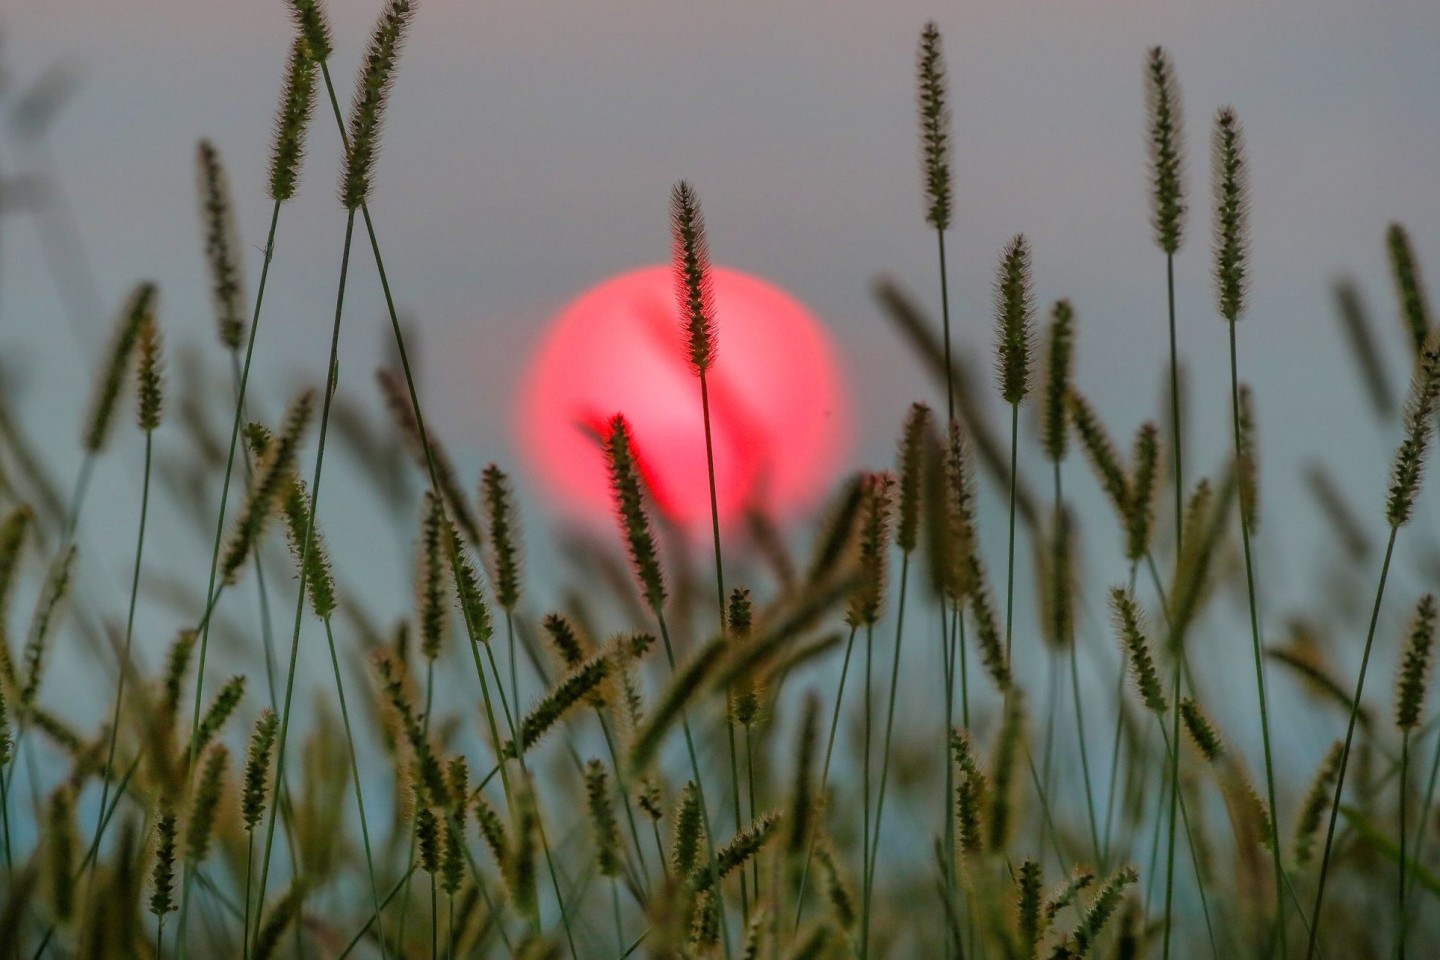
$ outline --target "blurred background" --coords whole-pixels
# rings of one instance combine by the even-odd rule
[[[1148,46],[1164,44],[1178,67],[1188,119],[1189,235],[1176,262],[1181,349],[1189,376],[1189,477],[1218,469],[1229,452],[1227,342],[1209,284],[1209,122],[1218,105],[1233,104],[1246,126],[1252,167],[1254,285],[1241,330],[1241,377],[1254,383],[1262,447],[1262,606],[1272,612],[1311,596],[1334,539],[1303,490],[1304,463],[1326,461],[1376,532],[1396,428],[1373,417],[1338,324],[1332,284],[1353,277],[1383,338],[1394,389],[1403,390],[1408,362],[1382,243],[1387,223],[1403,219],[1431,276],[1440,276],[1440,58],[1440,8],[1430,0],[1182,3],[834,3],[495,3],[431,0],[421,4],[393,96],[372,208],[397,298],[413,332],[427,412],[469,486],[489,460],[516,470],[537,594],[556,588],[550,506],[530,495],[513,434],[513,403],[526,357],[550,317],[575,294],[613,274],[669,257],[668,194],[675,179],[690,178],[704,200],[714,261],[757,274],[793,293],[827,322],[848,372],[855,428],[849,464],[887,466],[909,402],[944,404],[921,364],[877,308],[872,282],[888,274],[936,313],[934,236],[922,220],[913,89],[916,35],[934,17],[946,38],[954,128],[955,224],[948,237],[957,343],[1000,420],[989,371],[992,275],[1002,246],[1017,231],[1031,237],[1039,305],[1070,297],[1079,315],[1078,382],[1124,442],[1143,419],[1158,418],[1166,349],[1164,262],[1149,228],[1141,66]],[[193,182],[196,140],[212,138],[230,168],[253,297],[270,206],[264,192],[270,125],[292,29],[282,3],[69,0],[7,6],[0,18],[6,123],[0,138],[0,179],[8,187],[0,231],[0,355],[17,411],[44,444],[45,463],[66,490],[79,464],[78,433],[95,367],[124,294],[141,277],[159,281],[171,356],[197,350],[226,392],[230,374],[214,337]],[[324,369],[344,213],[335,198],[338,140],[322,103],[297,200],[285,210],[255,364],[256,413],[273,420],[296,387]],[[413,538],[411,521],[375,516],[363,482],[335,468],[321,517],[345,573],[377,603],[408,597],[408,566],[366,570],[362,556],[375,537]],[[85,522],[105,607],[116,609],[127,585],[141,455],[136,444],[121,444],[100,466]],[[372,371],[388,360],[389,326],[368,251],[352,262],[340,394],[378,412]],[[334,71],[344,97],[379,3],[334,0]],[[1090,597],[1124,573],[1115,536],[1091,535]],[[1087,471],[1073,473],[1072,496],[1107,528],[1111,517]],[[159,540],[180,563],[208,561],[208,536]],[[1414,565],[1401,565],[1395,618],[1416,591]],[[986,529],[1003,538],[1002,499],[985,493]],[[1032,436],[1021,453],[1022,470],[1043,468]],[[155,536],[184,524],[160,510]],[[152,613],[167,638],[176,618]],[[39,119],[13,106],[42,104]]]

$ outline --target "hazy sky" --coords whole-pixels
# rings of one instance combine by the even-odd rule
[[[916,37],[926,18],[937,17],[948,49],[954,119],[956,218],[949,242],[960,345],[989,344],[991,278],[1000,247],[1019,230],[1032,238],[1039,302],[1070,296],[1080,318],[1078,379],[1122,437],[1154,413],[1165,349],[1163,261],[1148,230],[1141,79],[1146,47],[1167,45],[1179,70],[1189,124],[1190,235],[1177,263],[1182,349],[1195,376],[1195,469],[1213,469],[1229,442],[1225,328],[1214,312],[1209,281],[1209,121],[1219,104],[1234,104],[1248,130],[1254,200],[1253,297],[1241,330],[1242,376],[1256,380],[1273,554],[1314,546],[1296,467],[1305,455],[1336,462],[1375,524],[1393,438],[1375,431],[1338,334],[1328,288],[1341,272],[1361,280],[1398,372],[1405,362],[1381,242],[1387,222],[1403,217],[1432,276],[1440,278],[1440,6],[1434,0],[1140,3],[1115,0],[922,4],[910,2],[421,2],[391,105],[372,208],[398,299],[420,333],[430,411],[468,477],[489,459],[514,464],[508,412],[521,358],[556,307],[605,276],[668,256],[667,192],[680,176],[695,182],[705,203],[714,259],[780,283],[829,321],[850,370],[859,427],[855,463],[886,463],[907,404],[929,390],[914,361],[874,308],[870,283],[881,272],[897,276],[928,305],[937,302],[932,235],[921,221],[912,83]],[[143,276],[161,282],[170,339],[214,349],[192,188],[195,140],[212,137],[229,164],[254,283],[270,205],[263,192],[270,123],[291,30],[282,2],[69,1],[8,3],[1,17],[4,71],[13,92],[56,63],[74,68],[81,83],[54,127],[49,156],[0,140],[0,171],[53,164],[94,266],[106,323],[130,283]],[[318,113],[299,199],[285,208],[257,363],[258,384],[282,395],[324,364],[344,216],[334,196],[338,138],[325,110]],[[26,401],[38,427],[69,437],[83,407],[89,363],[79,361],[29,223],[17,215],[5,220],[0,276],[0,340],[6,360],[26,369]],[[387,331],[368,253],[352,273],[341,388],[367,394]],[[332,0],[336,80],[345,98],[379,1]],[[1276,593],[1307,573],[1304,564],[1273,576]]]

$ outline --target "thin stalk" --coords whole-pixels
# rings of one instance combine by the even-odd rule
[[[603,734],[616,777],[617,787],[620,793],[625,814],[634,845],[636,857],[639,863],[641,876],[647,893],[651,885],[647,862],[641,843],[629,793],[627,779],[619,759],[614,739],[603,709],[596,707],[595,713]]]
[[[1398,828],[1399,854],[1397,858],[1399,867],[1398,892],[1396,907],[1396,932],[1399,960],[1404,960],[1406,955],[1405,916],[1406,912],[1407,848],[1407,803],[1409,763],[1410,731],[1407,727],[1402,734],[1401,769],[1399,785],[1398,814]],[[1423,832],[1423,821],[1421,827]]]
[[[953,801],[955,795],[954,774],[954,762],[951,757],[949,740],[954,721],[955,638],[958,616],[958,603],[956,607],[957,617],[948,616],[943,595],[940,604],[942,643],[942,669],[945,718],[941,741],[944,769],[944,794],[942,798],[942,818],[946,855],[943,862],[944,890],[947,911],[955,909],[955,848],[956,844]],[[951,956],[952,938],[943,937],[946,960]]]
[[[453,960],[454,956],[455,938],[454,913],[454,894],[447,892],[447,956],[448,960]]]
[[[847,677],[858,627],[852,625],[849,632],[835,702],[833,708],[817,795],[823,797],[827,789],[828,777]],[[802,916],[809,869],[816,838],[813,832],[808,842],[805,861],[802,867],[800,883],[797,889],[796,900],[796,908],[792,932],[798,931]]]
[[[1271,847],[1276,889],[1276,924],[1279,934],[1282,958],[1288,958],[1288,942],[1286,934],[1283,881],[1283,870],[1278,833],[1277,804],[1266,684],[1265,680],[1248,517],[1243,505],[1239,511],[1245,564],[1249,612],[1259,705],[1269,807],[1271,811]],[[1235,454],[1238,462],[1241,446],[1241,433],[1236,341],[1236,323],[1232,320],[1229,325],[1232,415]]]
[[[872,687],[873,639],[873,624],[867,624],[865,639],[865,663],[863,693],[863,742],[861,778],[862,784],[862,878],[868,878],[870,871],[871,789],[870,785],[873,693]],[[868,886],[862,890],[861,917],[861,928],[859,950],[860,960],[867,960],[870,922],[870,908],[868,899],[862,895]]]
[[[513,614],[507,608],[505,615],[507,642],[507,651],[509,667],[511,691],[510,700],[515,706],[515,711],[519,711],[520,701],[518,691],[518,661],[516,647],[516,637],[513,625]],[[497,674],[497,684],[501,684],[501,690],[503,698],[503,684]]]
[[[622,953],[625,948],[618,881],[615,877],[611,877],[611,891],[612,909],[618,948]]]
[[[937,240],[942,312],[942,331],[945,360],[947,407],[947,424],[955,418],[954,404],[955,394],[953,379],[953,371],[948,294],[948,283],[945,252],[944,229],[936,228]]]
[[[438,960],[439,955],[438,946],[438,910],[435,875],[431,874],[430,879],[431,935],[431,960]]]
[[[1177,808],[1179,796],[1179,751],[1168,749],[1169,755],[1170,790],[1165,892],[1164,927],[1162,943],[1162,960],[1168,960],[1170,953],[1172,925],[1172,908],[1174,885],[1174,869],[1178,813]],[[1182,657],[1177,645],[1172,685],[1172,716],[1173,742],[1178,745],[1180,736],[1180,714]]]
[[[1181,820],[1184,826],[1194,872],[1212,954],[1215,960],[1219,960],[1219,951],[1210,915],[1206,887],[1200,867],[1199,859],[1196,853],[1195,840],[1182,791],[1177,790]],[[1162,723],[1160,727],[1167,754],[1178,753],[1178,749],[1173,749]]]
[[[1306,960],[1314,960],[1322,918],[1323,899],[1328,874],[1336,824],[1360,702],[1392,555],[1399,527],[1392,526],[1388,540],[1368,630],[1347,729],[1328,822],[1326,841],[1322,856],[1314,905],[1311,914],[1313,921],[1308,939]]]
[[[1437,785],[1440,780],[1440,733],[1436,734],[1436,747],[1427,781],[1427,785],[1418,823],[1425,824],[1430,821],[1430,815]],[[1417,830],[1415,841],[1414,862],[1418,865],[1422,863],[1428,831],[1423,829]],[[1402,918],[1402,937],[1409,920],[1408,915]],[[1413,909],[1413,900],[1410,905]]]
[[[200,625],[200,649],[198,655],[191,734],[187,751],[187,779],[194,767],[196,739],[199,724],[212,612],[225,585],[216,583],[219,555],[224,533],[228,496],[243,415],[245,396],[269,269],[273,259],[274,243],[281,203],[278,199],[273,206],[259,282],[247,342],[246,354],[242,369],[219,505],[206,595],[208,604]],[[182,885],[178,957],[183,960],[186,949],[186,927],[190,869],[186,861],[182,866]],[[269,854],[267,838],[266,863]],[[263,906],[263,875],[261,902]]]
[[[350,210],[347,216],[339,280],[319,432],[317,456],[310,489],[309,515],[298,569],[304,570],[309,565],[318,505],[330,411],[338,379],[338,353],[344,297],[354,225],[354,211]],[[305,593],[303,582],[297,598],[280,731],[277,740],[275,768],[277,772],[275,794],[267,826],[257,902],[257,923],[263,910],[276,821],[276,811],[282,779],[298,657],[299,640],[305,605]],[[185,899],[182,891],[182,919]],[[198,696],[196,714],[198,719]]]
[[[730,954],[730,938],[725,915],[725,907],[719,880],[713,831],[696,752],[686,710],[682,708],[681,713],[682,726],[692,773],[694,778],[705,831],[711,888],[720,918],[724,955],[728,958]],[[668,662],[673,676],[676,666],[672,643],[662,609],[657,605],[652,609],[657,620]]]
[[[1054,731],[1060,682],[1059,675],[1061,665],[1057,657],[1051,656],[1049,660],[1049,668],[1047,680],[1046,729],[1044,750],[1040,769],[1041,773],[1040,781],[1047,794],[1052,788]],[[1048,825],[1042,820],[1040,830],[1039,849],[1043,850],[1048,840]]]
[[[740,797],[740,783],[734,724],[727,715],[726,724],[730,765],[730,782],[735,825],[737,835],[744,827],[744,820]],[[742,923],[749,925],[749,905],[748,882],[746,871],[739,870],[742,902]]]
[[[1112,830],[1119,765],[1119,755],[1123,724],[1123,709],[1124,685],[1127,669],[1127,659],[1122,651],[1119,670],[1117,674],[1116,693],[1113,701],[1116,705],[1116,719],[1111,750],[1111,769],[1107,794],[1104,837],[1100,861],[1103,874],[1108,868],[1111,848]],[[1138,560],[1131,563],[1127,590],[1133,594],[1138,572]]]
[[[422,736],[428,738],[430,721],[433,710],[434,680],[434,659],[426,659],[426,690],[422,724]],[[397,944],[400,951],[404,952],[405,934],[409,915],[410,885],[408,881],[402,889],[400,909],[400,918],[397,935]],[[415,851],[418,839],[417,822],[413,820],[408,839],[407,863],[415,860]],[[497,686],[501,683],[497,669],[496,674]]]
[[[1006,665],[1012,662],[1014,575],[1015,548],[1016,494],[1018,459],[1018,419],[1019,403],[1011,404],[1012,410],[1010,457],[1009,524],[1006,605]]]
[[[1174,463],[1174,492],[1176,555],[1178,564],[1183,534],[1183,460],[1179,387],[1178,357],[1176,329],[1175,288],[1173,262],[1173,254],[1166,253],[1166,271],[1170,366],[1171,419],[1172,423]]]
[[[118,731],[126,677],[132,668],[131,657],[134,621],[142,562],[148,512],[152,457],[152,431],[146,430],[145,435],[145,448],[140,516],[124,640],[119,664],[115,704],[112,714],[109,740],[102,780],[102,791],[95,831],[97,845],[103,835],[103,816],[108,803],[118,738]],[[85,903],[90,904],[95,871],[91,869],[88,874]]]
[[[1082,700],[1080,693],[1076,643],[1072,628],[1071,635],[1067,637],[1069,650],[1069,669],[1076,722],[1076,732],[1084,784],[1088,819],[1095,857],[1103,863],[1089,761]],[[1060,461],[1056,460],[1053,466],[1053,481],[1056,519],[1058,524],[1063,506],[1063,493]]]
[[[254,836],[253,827],[246,830],[247,838],[247,849],[245,874],[244,903],[242,930],[242,958],[250,958],[250,935],[251,895],[254,854]]]
[[[880,842],[882,818],[887,785],[901,654],[901,642],[903,637],[905,602],[908,579],[909,551],[902,556],[895,644],[893,656],[882,753],[881,774],[877,795],[874,833],[869,859],[869,868],[865,879],[864,894],[867,903],[871,898]]]
[[[745,724],[745,741],[748,793],[749,815],[752,820],[758,816],[758,807],[756,797],[754,755],[752,728],[752,724]],[[759,863],[760,858],[756,857],[751,861],[752,875],[752,884],[757,903],[761,903],[761,893]]]
[[[352,731],[342,677],[332,627],[331,618],[327,616],[324,620],[328,649],[330,654],[342,720],[349,752],[353,786],[361,829],[374,911],[374,918],[383,958],[388,955],[385,945],[383,919],[380,915],[380,905],[370,837],[358,766],[358,756]],[[301,590],[306,589],[302,576]]]
[[[156,956],[159,960],[163,960],[164,956],[163,937],[164,914],[157,915],[156,952]]]

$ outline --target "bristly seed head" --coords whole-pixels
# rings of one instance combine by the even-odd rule
[[[309,56],[318,63],[326,61],[332,50],[331,33],[323,3],[319,0],[289,0],[292,19],[306,44]]]
[[[1060,300],[1054,305],[1047,343],[1044,365],[1044,408],[1041,415],[1041,445],[1051,462],[1059,462],[1064,459],[1067,447],[1067,426],[1066,399],[1069,392],[1073,366],[1074,326],[1074,312],[1068,300]]]
[[[395,70],[408,26],[414,15],[414,4],[409,0],[389,0],[374,29],[363,65],[357,76],[348,127],[348,144],[340,188],[340,199],[346,208],[353,211],[366,203],[373,185],[373,175],[385,105],[394,82]]]
[[[920,131],[920,154],[926,206],[926,221],[941,232],[950,225],[952,196],[949,154],[951,119],[947,98],[947,81],[942,37],[934,21],[927,23],[921,33],[917,58],[917,101]]]
[[[1437,614],[1435,596],[1426,593],[1418,602],[1410,627],[1397,681],[1396,706],[1396,726],[1403,731],[1413,730],[1419,724],[1428,686]]]
[[[598,871],[602,876],[615,877],[622,873],[623,861],[620,852],[620,837],[613,803],[610,792],[607,770],[601,760],[593,759],[586,764],[584,775],[587,799],[596,854]]]
[[[1434,420],[1440,401],[1440,329],[1435,329],[1427,336],[1416,362],[1403,413],[1404,436],[1395,456],[1387,504],[1387,518],[1393,529],[1403,526],[1410,518],[1419,489],[1434,427]]]
[[[1128,496],[1124,513],[1126,530],[1126,558],[1136,564],[1148,553],[1154,522],[1156,493],[1158,488],[1159,432],[1154,422],[1145,422],[1138,430],[1132,446],[1132,467],[1128,482]]]
[[[307,41],[301,35],[293,42],[287,66],[284,86],[275,120],[268,182],[269,194],[274,201],[282,202],[293,198],[305,150],[305,138],[315,105],[317,62],[311,58]]]
[[[105,369],[101,375],[84,437],[85,452],[93,455],[100,452],[105,446],[120,396],[130,371],[132,358],[143,327],[154,322],[158,306],[158,290],[154,283],[145,282],[138,285],[130,295],[121,314]]]
[[[493,462],[483,470],[481,495],[488,514],[490,539],[489,564],[495,598],[503,610],[513,611],[520,600],[520,571],[518,518],[507,475]]]
[[[238,350],[243,343],[245,328],[244,283],[240,263],[240,248],[228,178],[218,151],[209,140],[201,140],[197,149],[197,166],[200,207],[205,255],[210,275],[210,291],[221,343],[231,350]]]
[[[427,490],[425,495],[418,555],[416,586],[417,616],[420,628],[422,654],[431,661],[438,657],[449,634],[450,608],[446,601],[450,568],[445,555],[445,539],[446,527],[442,517],[440,500]]]
[[[1180,704],[1182,719],[1187,732],[1207,762],[1214,763],[1224,754],[1224,743],[1213,723],[1196,700],[1190,697],[1183,697]]]
[[[1177,252],[1181,243],[1186,209],[1183,178],[1183,118],[1180,87],[1168,53],[1158,45],[1148,52],[1145,73],[1145,84],[1147,123],[1147,147],[1152,180],[1152,224],[1157,244],[1169,255]]]
[[[1250,534],[1254,535],[1259,525],[1259,474],[1257,432],[1252,392],[1248,384],[1241,384],[1238,393],[1238,416],[1239,424],[1236,468],[1241,511]]]
[[[152,317],[140,326],[138,347],[139,356],[137,393],[138,397],[137,420],[140,429],[149,433],[160,426],[163,409],[163,339],[156,319]]]
[[[627,546],[632,567],[644,597],[654,611],[661,611],[665,601],[665,587],[654,540],[643,504],[639,469],[634,452],[629,427],[622,414],[616,414],[611,420],[604,446],[610,474],[611,488],[617,516]]]
[[[1401,308],[1401,313],[1412,348],[1418,355],[1433,325],[1429,305],[1417,260],[1408,233],[1403,225],[1393,222],[1386,231],[1386,243],[1392,274]]]
[[[896,542],[903,552],[908,554],[916,548],[918,541],[920,506],[923,485],[925,442],[926,433],[930,426],[930,408],[922,403],[914,403],[904,425],[897,466],[899,479],[898,504],[898,520],[896,528]]]
[[[1128,661],[1131,673],[1142,701],[1147,708],[1161,716],[1168,710],[1162,684],[1151,653],[1143,614],[1134,598],[1128,591],[1117,587],[1111,591],[1111,604],[1116,632]]]
[[[717,347],[716,320],[713,286],[704,220],[696,193],[689,183],[682,180],[674,186],[671,197],[672,261],[676,296],[690,364],[697,375],[703,375],[714,360]]]
[[[1248,283],[1249,211],[1248,162],[1245,155],[1243,129],[1233,108],[1225,107],[1217,113],[1213,138],[1213,166],[1215,211],[1214,238],[1215,272],[1219,312],[1227,321],[1236,322],[1244,310]]]
[[[894,492],[897,481],[892,473],[885,471],[866,475],[864,516],[858,541],[860,570],[859,581],[851,596],[845,621],[853,627],[872,625],[879,619],[885,597]]]
[[[1003,252],[996,276],[995,293],[997,369],[1003,398],[1007,403],[1020,404],[1028,394],[1033,348],[1033,327],[1034,299],[1031,287],[1031,257],[1028,242],[1022,233],[1012,239]]]
[[[246,831],[252,831],[263,817],[271,757],[278,728],[278,716],[272,709],[264,708],[255,723],[248,747],[242,794],[242,818]]]

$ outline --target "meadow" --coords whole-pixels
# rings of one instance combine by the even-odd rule
[[[1420,506],[1440,403],[1440,338],[1405,225],[1383,235],[1399,324],[1383,330],[1344,286],[1336,306],[1388,453],[1388,483],[1353,499],[1324,467],[1268,486],[1311,498],[1332,545],[1333,579],[1308,585],[1309,607],[1281,610],[1260,601],[1284,559],[1253,547],[1262,525],[1262,434],[1243,349],[1252,276],[1249,159],[1242,117],[1225,105],[1186,121],[1178,73],[1164,46],[1139,51],[1151,221],[1133,225],[1154,239],[1154,336],[1169,345],[1162,373],[1166,392],[1133,435],[1117,438],[1074,375],[1084,304],[1037,302],[1030,241],[1019,233],[995,255],[991,352],[979,359],[956,347],[946,242],[958,219],[944,41],[933,23],[919,31],[914,68],[920,175],[913,221],[935,239],[934,291],[877,283],[879,310],[933,378],[896,423],[895,460],[831,479],[821,522],[800,531],[758,508],[723,530],[709,461],[711,521],[698,540],[657,509],[646,466],[665,456],[618,410],[587,429],[605,458],[615,520],[606,538],[577,534],[561,547],[581,576],[530,571],[515,482],[503,463],[463,477],[430,425],[372,213],[385,115],[416,4],[387,0],[346,104],[330,69],[331,31],[320,0],[289,0],[294,33],[274,123],[265,198],[232,195],[223,156],[208,140],[196,147],[197,196],[215,327],[209,357],[167,357],[163,290],[140,279],[118,309],[92,382],[75,477],[55,478],[50,450],[75,440],[31,429],[6,390],[0,403],[0,948],[5,957],[462,957],[1029,958],[1430,957],[1440,951],[1440,726],[1428,690],[1437,614],[1427,561],[1440,545]],[[252,365],[267,315],[266,285],[291,199],[335,182],[338,273],[328,359],[314,357],[307,387],[256,397]],[[676,351],[692,373],[710,455],[710,388],[727,356],[711,283],[710,243],[697,185],[679,179],[670,190]],[[408,615],[382,623],[346,574],[377,560],[330,550],[325,530],[399,518],[370,545],[408,575]],[[378,272],[395,364],[339,376],[352,269]],[[134,525],[127,604],[100,604],[85,527],[98,512]],[[1224,462],[1198,470],[1185,414],[1201,390],[1225,399]],[[98,460],[125,446],[144,451],[138,504],[91,484]],[[1184,348],[1203,336],[1227,342],[1231,375],[1223,384],[1185,380]],[[320,501],[339,469],[360,472],[375,503],[361,516]],[[1213,277],[1205,312],[1176,295],[1175,258],[1206,259]],[[204,569],[146,544],[161,512],[204,551]],[[98,723],[76,725],[74,663],[104,679]],[[136,611],[148,605],[172,624],[159,662],[144,663]],[[255,271],[234,210],[268,201],[268,233]],[[1278,755],[1275,730],[1336,730],[1334,742],[1308,756]],[[326,136],[343,143],[340,171],[310,170],[306,141]],[[1392,370],[1382,341],[1400,334],[1410,367]],[[384,417],[368,415],[358,396],[383,399]]]

